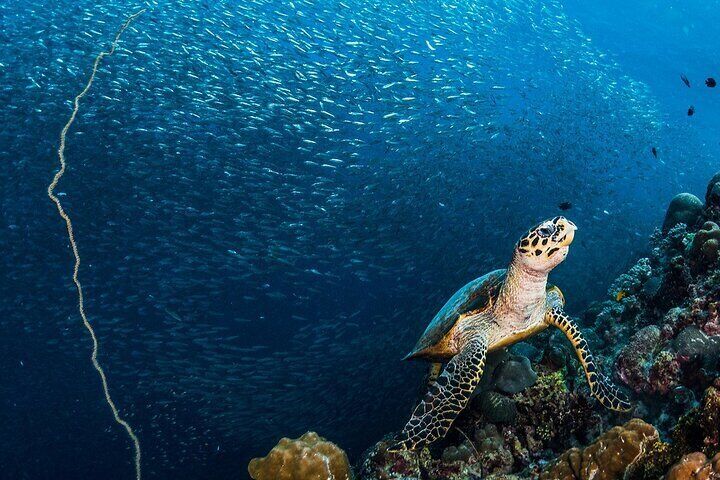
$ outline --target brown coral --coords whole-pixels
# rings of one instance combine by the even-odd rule
[[[254,480],[351,480],[351,473],[348,459],[344,451],[333,443],[327,441],[314,432],[308,432],[297,439],[282,438],[266,457],[252,459],[247,469]]]
[[[624,425],[612,428],[601,436],[591,445],[584,449],[572,448],[559,457],[558,461],[543,471],[540,480],[612,480],[622,478],[625,472],[645,450],[649,445],[658,441],[659,436],[657,430],[651,425],[639,419],[632,419]]]
[[[670,469],[664,480],[720,480],[720,453],[716,454],[710,461],[703,452],[695,452],[685,456]]]

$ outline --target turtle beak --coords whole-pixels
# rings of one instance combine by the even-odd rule
[[[560,220],[564,227],[565,235],[560,241],[558,245],[562,247],[569,246],[573,242],[575,233],[577,229],[576,225],[572,222],[564,218]]]

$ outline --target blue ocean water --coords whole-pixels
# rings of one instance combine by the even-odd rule
[[[580,227],[569,258],[550,278],[564,289],[570,313],[579,314],[643,253],[672,196],[684,190],[701,194],[709,177],[717,170],[719,90],[704,87],[705,77],[719,76],[715,30],[720,14],[711,2],[610,2],[590,5],[579,1],[297,1],[63,2],[20,1],[0,3],[0,56],[2,236],[0,459],[3,478],[134,478],[131,443],[111,414],[90,361],[91,343],[78,313],[67,233],[45,191],[58,167],[59,135],[96,59],[128,15],[147,9],[123,34],[116,53],[104,59],[66,140],[68,169],[57,190],[75,226],[88,314],[100,342],[99,360],[106,369],[113,398],[142,441],[144,478],[244,478],[249,458],[264,455],[281,438],[313,430],[343,446],[353,459],[388,431],[401,429],[419,392],[424,368],[401,362],[438,308],[460,285],[509,261],[513,244],[529,226],[561,212]]]

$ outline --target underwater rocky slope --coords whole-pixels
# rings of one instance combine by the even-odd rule
[[[386,449],[393,438],[392,432],[367,451],[353,472],[341,448],[310,433],[296,440],[283,439],[267,458],[254,460],[249,471],[255,480],[281,479],[296,480],[353,478],[361,480],[470,479],[610,480],[615,479],[720,479],[720,172],[709,181],[704,201],[689,193],[678,194],[669,205],[663,225],[651,238],[649,256],[641,259],[609,287],[609,299],[592,305],[585,313],[582,323],[603,370],[631,392],[635,403],[632,412],[617,414],[598,407],[590,396],[579,365],[560,332],[539,336],[489,357],[484,378],[468,408],[462,413],[445,439],[420,452],[387,453]]]

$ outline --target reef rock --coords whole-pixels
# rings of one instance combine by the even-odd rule
[[[537,375],[533,369],[528,358],[521,356],[513,356],[504,362],[496,371],[494,385],[500,391],[507,394],[513,394],[518,393],[531,386],[537,381]]]
[[[702,452],[694,452],[683,457],[679,462],[674,465],[666,475],[665,480],[720,480],[720,453],[716,454],[710,461]]]
[[[707,335],[695,325],[689,325],[680,332],[674,340],[676,349],[678,354],[691,360],[699,359],[705,364],[709,364],[719,356],[720,348],[719,336],[714,336],[710,337]]]
[[[682,223],[692,228],[702,217],[703,213],[703,202],[696,196],[689,193],[680,193],[673,198],[668,206],[662,228],[662,232],[666,233],[678,224]]]
[[[348,459],[344,451],[333,443],[327,441],[314,432],[308,432],[297,439],[282,438],[266,457],[252,459],[247,470],[253,480],[350,480],[352,476]]]
[[[560,456],[558,460],[541,473],[540,480],[612,480],[621,479],[629,468],[650,445],[658,441],[659,435],[656,429],[652,426],[639,419],[634,419],[621,426],[615,427],[606,432],[591,445],[584,449],[572,448]]]

